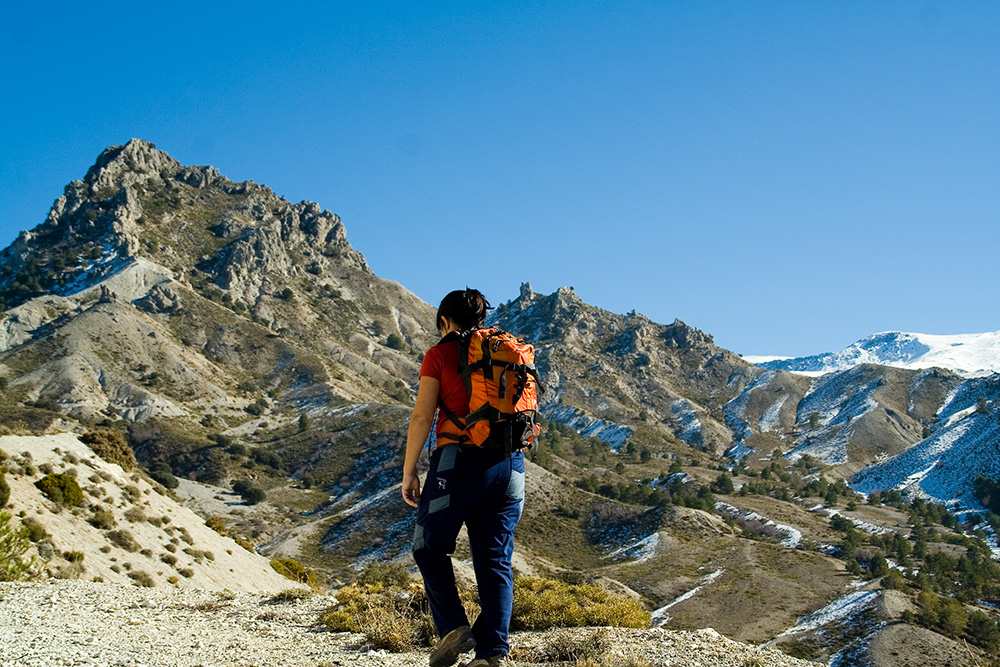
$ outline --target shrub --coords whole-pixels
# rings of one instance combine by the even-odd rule
[[[5,477],[3,470],[0,470],[0,509],[6,506],[9,501],[10,495],[10,489]]]
[[[87,432],[79,439],[86,444],[102,459],[107,462],[119,465],[124,471],[132,471],[136,466],[136,459],[124,433],[118,430],[109,428],[97,428]]]
[[[344,631],[364,634],[370,643],[377,648],[395,651],[405,651],[429,645],[435,634],[422,585],[412,581],[406,588],[386,587],[380,584],[369,585],[354,584],[343,587],[337,593],[337,604],[324,611],[320,617],[320,623],[335,631]]]
[[[225,519],[219,515],[213,515],[205,521],[206,526],[223,536],[228,536]]]
[[[133,571],[128,574],[129,578],[133,580],[136,585],[144,587],[155,587],[155,582],[151,575],[143,571]]]
[[[600,667],[613,664],[617,667],[625,667],[626,663],[622,661],[602,662],[601,658],[606,658],[609,649],[607,631],[601,629],[590,633],[584,639],[564,631],[555,632],[547,643],[534,649],[515,649],[510,655],[517,660],[534,663],[572,663],[577,667]]]
[[[300,562],[294,559],[288,558],[271,560],[271,565],[274,570],[283,576],[291,580],[308,585],[310,588],[317,589],[320,585],[320,581],[316,572],[308,568]]]
[[[214,553],[206,550],[199,550],[191,548],[186,548],[182,551],[200,563],[202,559],[207,559],[210,561],[215,561]]]
[[[99,509],[95,510],[88,522],[93,526],[102,530],[108,530],[112,529],[117,525],[114,516],[110,511]]]
[[[397,334],[394,333],[389,335],[386,339],[385,345],[389,348],[397,350],[401,350],[403,346],[403,339]]]
[[[29,517],[23,520],[22,524],[27,533],[28,540],[33,543],[37,543],[49,539],[50,536],[42,525],[38,520]]]
[[[139,551],[140,546],[130,531],[126,530],[113,530],[105,534],[112,543],[129,552],[135,553]]]
[[[371,585],[381,584],[388,587],[393,586],[405,588],[413,579],[401,563],[385,563],[371,562],[358,574],[357,583]]]
[[[883,577],[881,583],[882,587],[886,589],[897,590],[905,588],[906,581],[902,574],[898,571],[893,569],[888,571]]]
[[[258,486],[246,480],[239,480],[233,484],[233,491],[241,496],[244,502],[249,505],[254,505],[266,499],[266,492]]]
[[[57,473],[48,473],[34,484],[49,500],[59,505],[72,506],[82,506],[84,500],[83,493],[77,482],[75,476],[67,472]]]
[[[280,458],[275,453],[264,449],[259,448],[252,451],[252,457],[255,462],[262,465],[266,465],[279,470],[281,465]]]
[[[150,469],[149,473],[150,477],[167,489],[175,489],[179,486],[179,482],[169,467],[161,464]]]
[[[178,568],[177,570],[179,574],[180,574],[186,578],[190,578],[194,576],[194,571],[190,568]]]
[[[256,553],[255,545],[252,541],[245,537],[241,535],[237,535],[233,537],[233,538],[236,543],[247,551],[252,553]]]
[[[18,581],[33,578],[35,571],[35,563],[33,558],[25,558],[25,554],[31,546],[27,529],[23,526],[17,529],[11,525],[11,514],[0,510],[0,581]]]
[[[310,590],[302,588],[292,588],[279,592],[264,602],[268,604],[282,604],[300,601],[309,597],[313,594]]]
[[[68,551],[63,553],[63,558],[71,563],[82,563],[84,559],[84,553],[79,551]]]
[[[147,517],[142,509],[138,507],[133,507],[124,512],[124,516],[130,523],[140,523],[146,521]]]
[[[542,630],[553,627],[608,626],[642,628],[649,627],[651,620],[650,615],[638,601],[611,593],[591,584],[571,584],[541,577],[519,576],[515,582],[511,629],[528,630]]]

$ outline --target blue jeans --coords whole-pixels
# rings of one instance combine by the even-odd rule
[[[508,638],[513,598],[512,556],[515,530],[523,511],[525,468],[524,453],[519,451],[510,455],[474,447],[444,445],[434,450],[419,502],[413,538],[413,556],[421,572],[435,626],[441,636],[462,625],[468,625],[468,620],[457,590],[451,558],[462,523],[467,527],[481,610],[471,630],[476,641],[476,657],[504,656],[509,652]]]

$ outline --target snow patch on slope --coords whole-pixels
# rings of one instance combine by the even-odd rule
[[[541,408],[541,412],[545,417],[564,424],[574,429],[583,436],[594,437],[608,444],[613,451],[619,451],[626,443],[633,432],[632,428],[618,423],[591,416],[576,407],[559,403],[548,403]]]
[[[754,511],[734,506],[718,500],[715,505],[716,511],[735,520],[739,523],[756,532],[776,537],[781,545],[787,548],[796,548],[802,540],[802,532],[792,526],[778,523]]]
[[[678,424],[675,430],[676,435],[683,441],[688,444],[695,446],[701,446],[703,443],[702,430],[702,425],[689,401],[682,399],[677,399],[671,403],[671,414]]]
[[[775,637],[768,645],[780,638],[792,636],[819,629],[832,623],[844,620],[863,611],[875,602],[879,594],[878,591],[861,590],[849,593],[835,600],[823,607],[799,618],[795,625]]]
[[[863,493],[894,489],[901,490],[911,495],[947,504],[956,504],[961,507],[978,508],[979,504],[972,492],[972,483],[979,474],[994,478],[1000,477],[1000,420],[994,409],[984,413],[975,411],[956,421],[949,420],[945,426],[907,450],[885,461],[861,471],[852,478],[851,487]]]
[[[807,454],[830,465],[845,464],[848,458],[847,446],[853,431],[853,423],[878,406],[872,395],[881,384],[881,380],[867,381],[865,376],[856,369],[850,369],[818,378],[797,407],[796,423],[803,431],[795,446],[786,456],[792,462]]]
[[[671,618],[667,611],[677,605],[693,597],[702,589],[716,580],[724,573],[724,569],[719,569],[701,578],[697,586],[675,598],[665,605],[657,609],[652,612],[652,627],[659,627],[665,625]]]

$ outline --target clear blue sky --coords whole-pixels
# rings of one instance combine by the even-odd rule
[[[496,301],[511,299],[523,279],[544,293],[568,284],[589,302],[620,312],[634,308],[661,322],[678,317],[704,329],[735,352],[798,354],[836,349],[865,334],[894,328],[944,333],[1000,329],[1000,6],[994,3],[843,2],[661,3],[642,3],[75,3],[45,7],[9,2],[0,29],[0,246],[40,221],[66,181],[80,177],[102,148],[140,135],[185,162],[215,165],[231,178],[261,181],[294,201],[312,199],[343,216],[350,238],[381,275],[399,280],[431,303],[454,287],[478,286]],[[531,243],[516,253],[480,241],[506,236]]]

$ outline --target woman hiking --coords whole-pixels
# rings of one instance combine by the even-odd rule
[[[523,511],[525,460],[521,442],[505,447],[472,446],[466,432],[453,425],[468,427],[461,418],[469,416],[470,391],[459,369],[463,337],[482,326],[490,304],[479,290],[467,289],[449,292],[440,303],[436,321],[441,340],[427,350],[422,362],[416,403],[409,422],[402,485],[402,499],[417,510],[413,539],[413,557],[420,570],[439,640],[428,659],[431,667],[453,666],[460,654],[475,648],[475,658],[464,667],[494,667],[502,664],[509,650],[508,639],[513,597],[512,556],[515,530]],[[481,610],[471,628],[458,592],[451,557],[461,525],[467,527]],[[435,431],[437,437],[423,491],[417,475],[417,459],[433,424],[434,410],[441,405]],[[521,365],[522,377],[534,372],[533,366]],[[518,397],[529,382],[516,382]],[[532,418],[530,428],[537,434]],[[533,387],[526,392],[535,397]],[[522,438],[529,443],[534,436]]]

